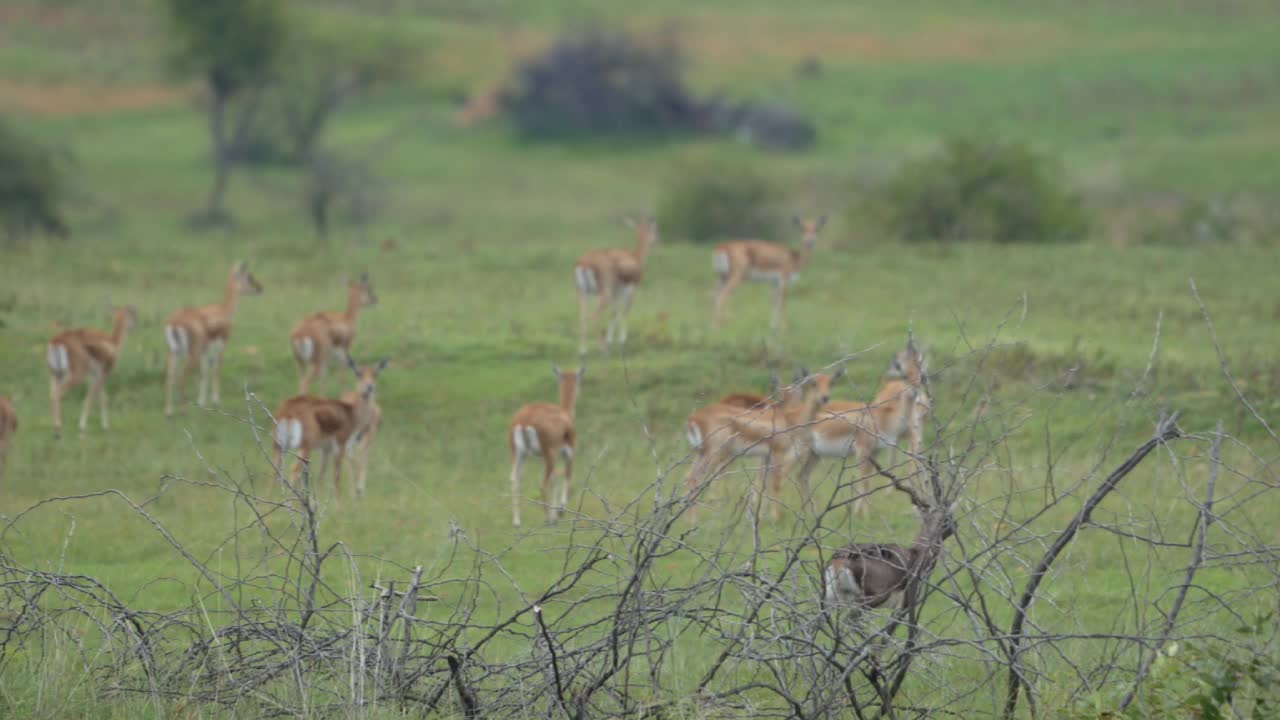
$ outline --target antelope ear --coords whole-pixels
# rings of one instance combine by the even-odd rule
[[[375,368],[375,375],[379,374],[383,371],[388,367],[390,361],[390,357],[384,357],[377,365]]]
[[[831,379],[833,382],[841,378],[846,374],[847,370],[847,365],[841,364],[840,366],[832,376]]]
[[[553,363],[552,367],[553,373],[557,380],[559,380],[561,376],[561,371],[557,364]]]
[[[816,223],[814,230],[818,231],[822,230],[825,226],[828,218],[826,214],[820,216]]]
[[[345,358],[348,366],[357,377],[357,378],[361,375],[358,367],[351,355],[349,353],[345,353]]]
[[[246,260],[240,260],[236,262],[234,267],[235,271],[242,274],[248,272],[248,265]]]
[[[577,379],[580,383],[585,376],[586,368],[585,364],[581,364],[576,372]]]
[[[803,230],[805,226],[803,222],[799,216],[793,215],[791,219],[794,225]]]

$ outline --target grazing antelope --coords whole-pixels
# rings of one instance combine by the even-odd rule
[[[304,463],[309,463],[312,452],[319,449],[322,463],[315,475],[315,485],[322,481],[331,456],[335,455],[334,470],[335,503],[339,501],[342,464],[348,451],[355,449],[366,459],[368,446],[364,441],[380,420],[381,411],[375,400],[376,380],[390,361],[386,357],[376,365],[360,369],[348,354],[345,361],[356,377],[355,389],[336,399],[307,395],[299,395],[286,399],[276,411],[273,441],[276,467],[285,482],[283,459],[284,452],[295,452],[299,459],[291,476],[295,483]],[[359,493],[363,491],[363,470],[358,470],[357,480]]]
[[[736,457],[766,457],[766,483],[774,501],[770,507],[771,518],[778,519],[782,477],[808,445],[800,436],[822,406],[829,401],[830,385],[844,374],[843,367],[832,376],[822,374],[810,376],[802,367],[780,403],[755,404],[745,410],[742,405],[717,403],[700,409],[690,415],[686,428],[687,441],[698,454],[686,478],[687,491],[694,493],[700,481],[714,473],[718,473]],[[697,506],[691,510],[691,518],[697,520]],[[751,401],[751,396],[739,396]]]
[[[318,378],[323,385],[326,378],[331,360],[335,357],[341,361],[351,350],[354,342],[360,309],[377,305],[377,299],[367,273],[363,273],[356,281],[347,282],[348,298],[345,312],[329,312],[312,314],[302,319],[289,337],[300,377],[298,394],[305,394],[309,392],[312,382]]]
[[[865,488],[876,471],[871,461],[882,448],[905,447],[912,456],[919,456],[924,420],[932,405],[923,384],[927,371],[927,356],[909,339],[906,349],[896,354],[882,378],[879,390],[871,403],[839,401],[829,402],[817,416],[817,421],[809,429],[809,454],[796,477],[807,504],[811,501],[808,478],[820,459],[858,457],[863,488],[856,501],[858,511],[865,517],[868,512]]]
[[[165,337],[169,350],[166,384],[165,415],[170,416],[173,411],[174,385],[182,393],[189,375],[198,362],[200,369],[197,404],[203,407],[208,397],[209,384],[212,384],[212,402],[217,405],[220,401],[220,373],[224,349],[229,337],[238,299],[242,295],[256,295],[262,293],[263,287],[249,271],[246,262],[241,261],[232,266],[223,302],[180,310],[173,315],[165,326]],[[178,365],[184,362],[179,373]]]
[[[547,506],[548,522],[555,522],[567,506],[576,438],[574,422],[574,410],[581,383],[585,374],[585,366],[580,366],[576,372],[565,373],[553,364],[553,371],[560,387],[560,404],[534,403],[525,405],[515,413],[508,431],[512,457],[511,484],[514,527],[520,527],[520,485],[524,462],[529,455],[540,454],[544,462],[544,475],[541,487],[543,501]],[[552,477],[557,454],[564,462],[563,482],[557,495],[552,486]]]
[[[836,551],[828,562],[824,573],[825,601],[830,608],[846,607],[858,612],[881,607],[892,599],[898,608],[906,603],[905,590],[914,572],[922,572],[927,575],[944,542],[957,532],[953,514],[957,504],[933,503],[908,490],[921,521],[921,526],[913,543],[909,547],[897,544],[855,543]],[[895,487],[908,491],[896,483]]]
[[[817,241],[819,233],[825,225],[827,217],[823,216],[815,220],[792,219],[803,233],[800,247],[794,249],[780,244],[757,240],[741,240],[724,243],[716,247],[712,255],[712,263],[718,279],[714,300],[712,322],[713,328],[719,328],[722,322],[724,306],[734,289],[744,281],[765,282],[774,285],[774,294],[771,327],[775,329],[785,324],[783,312],[787,287],[798,279],[798,273],[807,266]]]
[[[580,312],[580,355],[587,352],[587,337],[591,328],[598,326],[607,310],[612,312],[606,331],[601,337],[601,348],[605,349],[616,341],[620,345],[625,345],[627,338],[627,320],[636,289],[642,278],[649,253],[658,240],[656,219],[626,221],[637,232],[637,245],[634,250],[620,249],[595,250],[584,254],[576,263],[574,269]],[[590,308],[591,296],[598,296],[599,300],[593,317]]]
[[[104,430],[109,428],[108,401],[105,386],[106,378],[114,368],[129,332],[137,322],[137,311],[132,305],[113,309],[113,327],[110,334],[94,329],[80,328],[63,331],[51,339],[47,346],[46,358],[50,376],[50,397],[55,436],[60,436],[62,427],[61,416],[61,400],[70,389],[87,378],[90,382],[79,419],[79,429],[83,432],[86,428],[94,397],[99,399],[101,425]]]
[[[14,435],[18,427],[18,420],[16,412],[9,398],[0,395],[0,481],[4,477],[7,454]]]

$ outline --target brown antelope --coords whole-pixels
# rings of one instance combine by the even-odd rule
[[[600,343],[602,350],[615,343],[625,345],[627,338],[627,320],[636,289],[642,278],[649,253],[658,240],[656,219],[626,221],[637,232],[637,245],[634,250],[620,249],[595,250],[584,254],[576,263],[574,269],[580,312],[580,353],[587,352],[587,338],[591,329],[598,326],[606,312],[612,312],[606,332],[602,334]],[[590,307],[591,296],[598,296],[598,303],[593,316]]]
[[[299,459],[290,477],[295,483],[304,463],[309,463],[313,451],[319,450],[321,455],[320,466],[314,477],[315,486],[322,481],[331,456],[334,456],[334,476],[335,502],[339,502],[342,465],[347,453],[354,449],[363,456],[368,451],[363,441],[381,418],[381,412],[375,400],[376,379],[389,363],[389,359],[383,359],[377,365],[360,369],[348,354],[345,361],[356,377],[355,389],[336,399],[307,395],[299,395],[286,399],[276,411],[273,440],[276,468],[285,482],[283,459],[284,452],[296,453]],[[357,483],[362,483],[362,472],[358,470]]]
[[[345,312],[329,312],[312,314],[302,319],[290,336],[291,347],[300,375],[298,394],[305,394],[309,392],[312,382],[318,378],[322,385],[326,379],[331,360],[336,357],[341,361],[351,350],[355,338],[359,313],[362,308],[376,306],[377,299],[367,273],[363,273],[356,281],[347,282],[348,298]]]
[[[18,428],[18,417],[10,399],[4,396],[0,396],[0,481],[4,476],[8,452],[12,439]]]
[[[818,411],[829,400],[830,384],[844,374],[843,367],[832,376],[821,374],[811,376],[802,368],[779,404],[756,404],[747,409],[740,405],[719,403],[704,407],[691,414],[686,425],[687,438],[697,456],[686,478],[687,489],[692,494],[703,479],[722,471],[735,457],[766,457],[766,485],[774,500],[770,507],[771,518],[776,519],[779,513],[782,478],[807,446],[800,436]],[[691,518],[697,520],[697,505],[691,510]],[[751,396],[740,396],[749,401]]]
[[[875,472],[872,462],[876,454],[883,448],[904,447],[914,458],[920,454],[924,421],[932,405],[923,384],[927,371],[927,357],[910,339],[906,349],[896,354],[883,377],[878,391],[872,403],[840,401],[829,402],[818,414],[817,420],[809,429],[809,453],[796,478],[806,502],[810,501],[809,475],[822,458],[858,458],[863,489],[856,501],[858,511],[864,516],[868,513],[866,486]]]
[[[575,404],[585,372],[583,365],[574,373],[565,373],[553,364],[553,371],[560,387],[560,404],[534,403],[525,405],[515,413],[508,431],[508,438],[512,456],[511,485],[514,526],[520,527],[520,485],[524,462],[529,455],[540,454],[544,462],[544,475],[541,487],[543,501],[547,506],[548,522],[555,522],[561,513],[567,508],[576,438],[574,422]],[[553,491],[552,478],[557,454],[564,462],[563,480],[558,495]]]
[[[200,370],[197,405],[202,406],[207,402],[210,383],[213,404],[220,404],[220,373],[224,350],[229,337],[239,296],[261,294],[264,288],[249,271],[246,261],[239,261],[232,267],[222,303],[182,309],[175,313],[165,326],[165,336],[169,351],[166,384],[165,415],[172,415],[174,386],[182,393],[189,375],[198,362]],[[183,363],[179,375],[179,363]]]
[[[771,394],[767,395],[755,393],[733,393],[722,398],[715,404],[736,406],[745,409],[760,409],[767,406],[787,404],[793,397],[794,385],[782,386],[776,373],[770,371]],[[776,394],[777,400],[773,399]]]
[[[382,409],[375,396],[369,396],[367,403],[367,412],[363,426],[358,430],[349,451],[355,454],[352,458],[356,466],[356,494],[359,499],[365,495],[369,455],[373,442],[382,422]],[[365,366],[359,369],[361,381],[371,386],[384,366]],[[340,397],[341,401],[354,407],[359,401],[361,392],[358,384],[357,389],[344,392]]]
[[[894,599],[894,606],[901,607],[906,602],[905,590],[914,572],[927,573],[943,543],[957,531],[953,514],[957,503],[931,502],[895,482],[894,486],[908,493],[920,518],[921,526],[913,543],[909,545],[870,543],[856,543],[836,551],[828,562],[824,572],[825,602],[833,609],[843,607],[859,612],[879,607]]]
[[[51,339],[47,346],[46,358],[50,376],[50,397],[55,436],[61,435],[61,400],[70,389],[87,378],[90,382],[79,419],[79,429],[83,432],[86,428],[93,400],[97,396],[100,406],[100,422],[104,430],[109,428],[105,381],[117,362],[129,332],[137,322],[137,311],[132,305],[113,309],[113,328],[110,334],[94,329],[80,328],[63,331]]]
[[[763,282],[774,285],[774,294],[771,327],[775,329],[786,323],[783,314],[786,289],[798,279],[798,273],[807,266],[817,241],[819,233],[826,224],[826,216],[813,220],[792,219],[803,233],[800,248],[793,248],[780,244],[757,240],[741,240],[724,243],[716,247],[712,255],[712,263],[718,279],[714,300],[712,322],[713,328],[719,328],[722,322],[724,307],[733,291],[744,281]]]

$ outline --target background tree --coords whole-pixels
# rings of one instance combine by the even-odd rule
[[[256,109],[256,95],[269,83],[287,40],[288,28],[281,0],[165,0],[177,39],[174,59],[176,69],[183,74],[202,78],[210,92],[210,129],[215,171],[214,181],[204,215],[206,220],[215,221],[226,218],[222,205],[230,174],[236,158],[237,137],[248,128]],[[234,100],[245,100],[234,122],[228,122],[229,110]]]

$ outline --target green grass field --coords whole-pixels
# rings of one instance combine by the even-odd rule
[[[358,32],[413,48],[411,77],[340,114],[330,142],[369,161],[386,183],[385,208],[368,228],[343,227],[324,245],[314,240],[300,210],[299,180],[286,170],[239,172],[227,201],[238,222],[234,230],[195,233],[182,220],[202,203],[210,180],[206,126],[194,88],[173,83],[164,71],[165,35],[154,2],[14,2],[0,12],[0,111],[22,128],[73,150],[77,193],[72,240],[0,246],[0,394],[10,394],[22,420],[0,496],[5,519],[45,498],[117,489],[140,501],[157,493],[165,476],[183,477],[148,508],[195,556],[216,564],[235,519],[227,495],[196,482],[231,477],[272,493],[269,462],[246,425],[245,388],[270,409],[297,387],[286,336],[301,315],[342,306],[344,274],[369,271],[381,302],[362,317],[357,359],[393,358],[378,390],[387,417],[373,455],[367,499],[334,507],[326,487],[325,540],[402,565],[441,563],[453,521],[533,588],[562,566],[566,527],[538,528],[537,462],[526,473],[526,532],[510,528],[505,427],[519,404],[555,399],[550,363],[575,363],[577,318],[570,265],[586,249],[632,243],[621,217],[651,210],[672,167],[690,152],[750,153],[730,142],[522,144],[500,122],[471,130],[454,127],[449,94],[499,80],[515,55],[544,45],[561,27],[608,21],[648,30],[672,20],[688,51],[697,88],[792,100],[813,112],[822,133],[816,150],[799,156],[752,155],[793,187],[798,212],[833,214],[814,264],[788,298],[789,331],[777,338],[767,333],[768,291],[752,285],[737,292],[725,330],[711,334],[709,249],[664,235],[637,299],[626,357],[593,355],[580,401],[576,505],[593,517],[629,501],[688,454],[682,424],[688,412],[727,391],[764,390],[770,363],[824,365],[857,351],[838,397],[867,398],[909,329],[931,346],[938,417],[963,426],[986,401],[1010,435],[998,469],[974,482],[961,518],[963,538],[1026,519],[1044,497],[1049,456],[1058,490],[1081,496],[1148,434],[1161,408],[1181,409],[1186,430],[1202,432],[1225,420],[1233,473],[1218,491],[1232,503],[1233,525],[1280,544],[1280,513],[1272,501],[1246,503],[1257,477],[1273,477],[1276,447],[1228,387],[1187,280],[1195,278],[1241,388],[1272,425],[1280,415],[1275,236],[1247,246],[1140,245],[1110,223],[1080,246],[895,245],[848,211],[857,181],[877,177],[951,133],[980,127],[1060,154],[1072,179],[1100,204],[1233,196],[1264,205],[1280,193],[1280,87],[1269,80],[1280,66],[1279,17],[1266,3],[848,3],[820,0],[783,10],[767,2],[535,3],[309,3],[306,14],[320,28]],[[154,529],[113,496],[42,506],[9,529],[0,547],[23,563],[97,577],[136,607],[184,608],[198,578]],[[232,260],[247,258],[266,293],[242,301],[223,372],[223,406],[163,417],[164,322],[176,308],[218,300]],[[1102,629],[1118,614],[1152,611],[1133,595],[1121,551],[1134,550],[1154,588],[1176,583],[1186,550],[1145,551],[1121,536],[1087,530],[1045,588],[1055,603],[1037,606],[1042,625]],[[64,402],[65,437],[54,439],[48,411],[45,343],[58,325],[106,327],[104,300],[138,305],[141,318],[109,383],[113,427],[75,432],[82,390]],[[1100,517],[1185,541],[1205,472],[1204,444],[1186,443],[1178,467],[1157,452],[1102,508]],[[69,681],[55,694],[19,661],[0,680],[0,704],[10,716],[72,717],[92,708],[92,685]],[[910,540],[916,523],[903,498],[877,493],[870,522],[843,522],[829,534],[831,547],[852,539]],[[1074,498],[1035,520],[1031,532],[1053,533],[1079,508]],[[1200,581],[1222,589],[1251,584],[1250,571],[1216,568]],[[699,536],[708,543],[735,521],[711,508]],[[825,64],[821,76],[798,80],[792,68],[811,55]],[[123,704],[94,709],[103,718],[161,711]],[[1158,317],[1159,352],[1138,398],[1132,392],[1148,366]],[[361,562],[368,577],[400,571],[371,559]],[[729,498],[741,494],[745,472],[726,475]],[[970,697],[975,713],[992,711],[993,695]],[[696,668],[709,650],[690,647],[683,663]],[[989,356],[975,352],[996,337],[1003,346]],[[1008,565],[1018,588],[1028,569]]]

